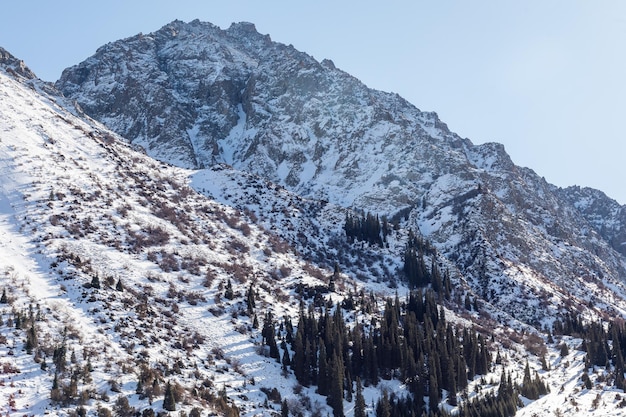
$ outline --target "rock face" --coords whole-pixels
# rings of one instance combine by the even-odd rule
[[[0,47],[0,65],[8,74],[20,76],[26,79],[35,79],[36,75],[26,66],[24,62],[16,58],[2,47]]]
[[[600,234],[611,246],[615,250],[626,256],[626,206],[622,206],[601,191],[589,188],[584,188],[573,186],[558,190],[558,193],[567,201],[579,210],[585,218]]]
[[[577,283],[576,279],[624,279],[624,233],[626,221],[623,208],[610,199],[603,200],[613,215],[609,223],[583,196],[551,186],[531,170],[514,165],[501,144],[490,143],[477,146],[449,131],[434,113],[421,111],[397,95],[372,90],[328,61],[319,62],[292,47],[272,42],[269,36],[259,34],[251,23],[237,23],[225,31],[209,23],[176,21],[149,35],[139,35],[102,46],[93,57],[65,71],[56,85],[65,95],[77,101],[85,112],[134,143],[143,146],[152,157],[188,168],[204,168],[221,162],[264,177],[303,196],[366,210],[400,221],[425,235],[466,274],[475,290],[494,303],[504,303],[505,298],[496,296],[507,289],[522,286],[531,293],[536,292],[529,279],[556,283],[565,290]],[[520,315],[533,309],[520,304]]]

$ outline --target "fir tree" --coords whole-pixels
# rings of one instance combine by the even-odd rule
[[[325,344],[324,342],[320,342],[320,346],[318,360],[318,382],[317,380],[318,389],[317,391],[320,395],[327,396],[329,392],[329,374],[334,371],[331,369],[327,369],[328,363]]]
[[[285,370],[286,371],[291,364],[291,360],[287,346],[283,341],[284,346],[283,347],[282,365],[283,370]]]
[[[168,411],[175,411],[176,409],[175,399],[172,387],[170,382],[168,380],[168,382],[164,395],[163,408]]]
[[[302,333],[299,327],[294,342],[293,347],[294,353],[291,366],[295,376],[299,383],[305,386],[309,385],[305,373],[305,350],[302,338]]]
[[[363,389],[361,380],[358,376],[356,379],[356,393],[354,411],[354,417],[366,417],[366,409],[365,400],[363,394]]]
[[[34,321],[31,320],[31,326],[27,334],[27,339],[30,340],[33,347],[37,346],[38,340],[37,333]]]
[[[229,300],[232,300],[234,297],[234,293],[231,280],[229,279],[228,279],[225,290],[224,297]]]
[[[281,417],[289,417],[289,408],[286,399],[283,399],[283,400],[281,404]]]
[[[328,380],[329,384],[329,390],[327,399],[327,403],[332,407],[334,417],[344,417],[343,404],[344,369],[342,358],[340,353],[334,352],[329,367],[329,376]]]
[[[391,417],[391,405],[390,403],[388,394],[386,390],[385,390],[382,397],[378,403],[377,407],[376,408],[376,416],[379,417]]]
[[[329,278],[329,282],[328,287],[329,291],[334,292],[336,289],[336,282],[339,280],[341,271],[340,270],[339,264],[335,261],[333,275]]]
[[[263,342],[269,347],[269,356],[276,359],[280,360],[280,355],[275,337],[275,331],[272,313],[268,311],[265,317],[264,321],[264,325],[262,331]]]
[[[97,289],[101,289],[99,277],[96,273],[92,278],[92,280],[90,286],[92,288]]]
[[[252,315],[254,312],[256,306],[255,301],[255,299],[253,285],[251,284],[247,293],[246,297],[247,309],[248,315]]]
[[[437,413],[439,408],[439,403],[441,399],[438,383],[435,375],[431,374],[429,378],[429,408],[432,413]]]

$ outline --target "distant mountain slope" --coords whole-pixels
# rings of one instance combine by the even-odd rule
[[[558,193],[567,201],[579,210],[586,219],[609,243],[614,249],[624,255],[626,255],[626,206],[621,205],[607,196],[601,191],[588,188],[583,188],[574,186],[559,190]]]
[[[259,34],[250,23],[238,23],[225,30],[208,23],[176,21],[149,35],[140,35],[103,46],[88,60],[65,71],[56,85],[87,112],[132,142],[144,146],[150,156],[185,167],[207,167],[224,162],[239,170],[257,174],[299,195],[372,212],[396,220],[407,219],[407,226],[429,238],[466,275],[474,290],[502,308],[507,307],[500,294],[500,288],[525,286],[529,278],[555,283],[565,291],[573,291],[582,279],[626,279],[623,250],[576,208],[576,204],[529,169],[515,166],[501,145],[491,143],[477,146],[449,131],[434,113],[423,112],[396,95],[372,90],[328,61],[319,62],[292,47],[272,42],[268,36]],[[515,310],[535,321],[546,312],[527,308],[522,300]],[[616,218],[616,229],[624,230],[623,218]]]

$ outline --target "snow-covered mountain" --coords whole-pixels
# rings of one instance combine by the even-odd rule
[[[406,395],[414,395],[417,385],[426,391],[412,409],[466,415],[481,409],[501,412],[506,391],[514,393],[517,415],[626,415],[619,348],[626,309],[625,269],[620,240],[624,229],[623,208],[597,191],[554,188],[528,169],[515,166],[500,144],[475,145],[450,132],[434,113],[423,113],[397,96],[370,90],[348,74],[257,33],[251,24],[235,24],[228,31],[197,21],[189,23],[173,22],[157,32],[106,45],[84,63],[66,71],[57,85],[68,97],[38,79],[21,61],[0,50],[0,408],[7,415],[153,415],[175,407],[179,415],[356,415],[358,391],[356,377],[363,373],[366,416],[381,414],[390,400],[397,416]],[[297,362],[300,330],[320,325],[305,349],[309,369],[321,382],[322,356],[329,354],[329,367],[353,372],[340,377],[340,414],[332,389],[300,379]],[[418,248],[417,262],[431,271],[423,301],[430,316],[421,323],[407,281],[409,248]],[[382,228],[372,241],[350,233],[349,222],[362,216],[360,209],[380,215]],[[380,360],[380,377],[349,365],[370,355]],[[525,363],[550,392],[533,396],[525,372]],[[400,346],[416,358],[399,355],[402,366],[384,367]],[[450,374],[459,381],[451,388],[432,388]],[[273,333],[280,343],[281,358],[272,357]],[[485,370],[474,370],[478,347],[485,362]],[[345,319],[346,331],[332,321]]]
[[[311,56],[275,42],[248,23],[237,23],[225,31],[208,23],[175,21],[154,33],[117,41],[101,47],[93,57],[65,71],[56,85],[64,94],[76,100],[83,110],[135,144],[143,146],[152,157],[188,168],[210,167],[221,162],[280,184],[298,195],[371,212],[392,219],[408,218],[407,226],[424,235],[466,275],[473,290],[503,308],[512,309],[530,320],[542,320],[543,310],[529,309],[524,298],[518,306],[504,305],[498,295],[507,287],[525,287],[529,279],[553,282],[565,291],[572,291],[580,279],[625,279],[623,233],[611,232],[594,220],[594,214],[580,210],[582,202],[549,184],[530,169],[515,166],[501,145],[492,143],[477,146],[449,131],[434,113],[420,111],[397,95],[372,90],[328,61],[317,62]],[[614,216],[609,230],[623,231],[626,226],[624,217]],[[532,298],[541,298],[531,288]]]
[[[0,304],[0,410],[8,415],[62,415],[88,410],[90,416],[113,411],[118,415],[128,415],[130,409],[163,411],[163,393],[169,384],[178,388],[178,409],[189,412],[195,408],[234,416],[236,411],[249,416],[272,412],[272,406],[262,406],[268,392],[276,387],[285,399],[300,398],[290,391],[294,381],[282,376],[281,364],[262,355],[261,336],[243,302],[245,293],[253,287],[260,321],[268,310],[278,318],[298,315],[294,286],[322,286],[333,271],[324,271],[297,257],[291,245],[254,224],[246,214],[195,193],[189,186],[189,171],[162,164],[129,148],[123,141],[95,121],[74,115],[60,95],[46,94],[52,87],[3,66],[0,70],[0,235],[0,290],[4,294]],[[139,380],[150,383],[149,390],[136,388]],[[301,395],[324,400],[306,389]],[[232,286],[232,295],[224,297],[224,288]]]

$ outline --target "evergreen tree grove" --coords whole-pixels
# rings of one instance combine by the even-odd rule
[[[291,343],[292,356],[289,366],[299,383],[304,386],[317,385],[317,393],[326,396],[334,416],[343,416],[343,400],[351,401],[352,389],[356,382],[355,413],[365,412],[362,383],[376,385],[381,377],[385,379],[400,378],[406,382],[410,398],[387,397],[387,404],[378,404],[381,412],[388,410],[393,415],[421,415],[428,412],[439,413],[443,392],[447,391],[447,400],[450,405],[457,405],[457,393],[467,388],[468,380],[487,373],[491,367],[492,358],[485,338],[468,327],[459,332],[454,325],[447,322],[444,310],[438,306],[438,295],[431,289],[411,291],[406,302],[401,302],[398,297],[386,299],[380,320],[373,319],[369,326],[357,322],[351,330],[342,315],[342,305],[338,304],[331,309],[328,305],[316,314],[315,309],[301,307],[297,327]],[[272,332],[268,327],[263,333],[267,344]],[[429,409],[424,408],[428,397]],[[360,305],[358,300],[351,305]]]

